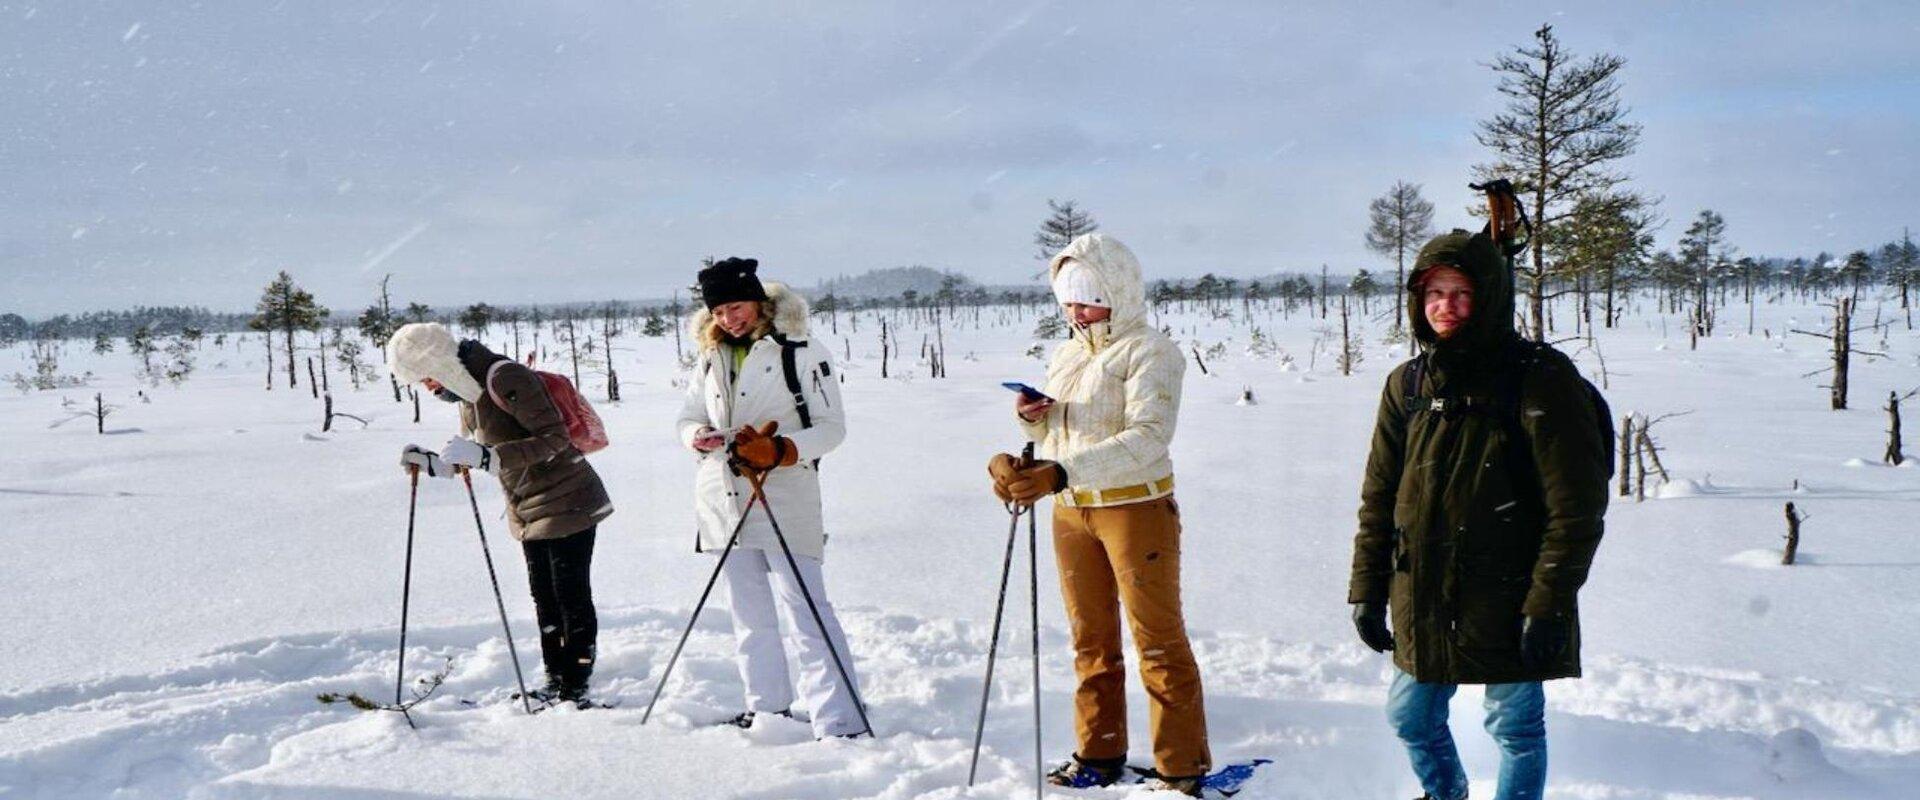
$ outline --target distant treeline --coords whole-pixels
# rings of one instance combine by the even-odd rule
[[[131,310],[87,312],[79,315],[63,314],[39,321],[30,321],[17,314],[10,313],[0,314],[0,344],[36,338],[47,339],[89,338],[101,333],[114,337],[127,337],[143,325],[154,335],[170,335],[193,329],[206,333],[244,331],[253,315],[244,313],[219,313],[200,307],[137,307]]]

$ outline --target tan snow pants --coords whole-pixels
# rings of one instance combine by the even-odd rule
[[[1079,756],[1086,759],[1122,758],[1128,751],[1124,658],[1120,624],[1122,606],[1138,650],[1141,678],[1150,702],[1149,723],[1156,769],[1165,776],[1189,776],[1208,772],[1211,766],[1201,680],[1185,628],[1180,597],[1180,526],[1177,503],[1169,496],[1139,503],[1091,508],[1054,505],[1054,543],[1067,614],[1071,625],[1078,686],[1074,695]]]

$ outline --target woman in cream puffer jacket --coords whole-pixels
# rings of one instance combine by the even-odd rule
[[[1185,362],[1175,343],[1148,323],[1140,265],[1133,253],[1115,238],[1097,232],[1077,238],[1051,260],[1050,277],[1071,260],[1088,270],[1112,309],[1108,320],[1073,330],[1072,340],[1056,348],[1048,367],[1045,392],[1057,401],[1038,421],[1021,421],[1023,432],[1039,445],[1039,457],[1057,462],[1066,472],[1069,491],[1060,496],[1073,505],[1074,493],[1152,484],[1173,475],[1169,449],[1178,413]],[[1161,489],[1124,502],[1135,502],[1171,494],[1170,484]],[[1096,499],[1090,506],[1109,505]]]
[[[1057,348],[1049,364],[1045,389],[1052,403],[1016,402],[1016,414],[1042,460],[1027,465],[1004,453],[988,465],[999,496],[1023,505],[1053,493],[1053,545],[1072,636],[1078,685],[1075,692],[1076,751],[1047,777],[1055,785],[1078,787],[1109,785],[1124,775],[1128,752],[1122,621],[1133,632],[1141,679],[1151,706],[1150,724],[1157,787],[1199,796],[1200,782],[1211,767],[1200,672],[1186,632],[1180,589],[1181,524],[1168,448],[1175,430],[1185,363],[1175,343],[1148,323],[1139,262],[1123,244],[1103,233],[1077,237],[1050,262],[1054,294],[1074,322],[1072,339]]]

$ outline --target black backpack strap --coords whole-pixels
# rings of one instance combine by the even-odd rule
[[[806,346],[806,342],[794,342],[782,334],[775,333],[770,336],[781,347],[781,358],[785,381],[803,428],[808,429],[812,427],[812,419],[809,406],[798,372],[796,350]]]
[[[1409,361],[1402,373],[1402,394],[1406,404],[1406,408],[1410,412],[1423,405],[1427,399],[1420,395],[1419,389],[1427,355],[1424,351]]]

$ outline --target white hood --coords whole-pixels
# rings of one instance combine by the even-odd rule
[[[1050,260],[1049,281],[1053,282],[1058,277],[1064,263],[1070,260],[1079,263],[1100,287],[1102,294],[1112,312],[1107,323],[1109,335],[1119,336],[1147,322],[1147,310],[1140,265],[1136,256],[1119,240],[1104,233],[1094,232],[1077,237]]]
[[[431,378],[468,403],[478,402],[484,391],[458,358],[458,343],[450,331],[440,323],[411,323],[397,329],[386,346],[388,370],[401,382],[410,384]]]

